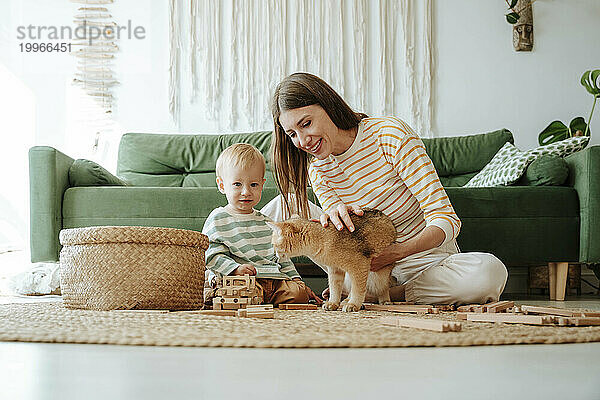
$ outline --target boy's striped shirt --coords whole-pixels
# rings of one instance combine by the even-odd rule
[[[390,117],[366,118],[361,120],[355,140],[347,151],[337,156],[331,155],[325,160],[312,159],[309,166],[309,175],[313,189],[326,212],[340,204],[355,205],[361,208],[374,208],[380,210],[392,218],[397,230],[397,241],[402,242],[415,236],[429,225],[439,226],[445,233],[446,237],[443,244],[455,239],[459,232],[461,224],[439,180],[438,176],[421,140],[408,125],[398,118]]]
[[[258,278],[281,279],[291,279],[300,276],[289,258],[278,258],[271,243],[272,232],[265,221],[271,221],[265,216],[256,210],[251,214],[230,214],[222,206],[212,211],[205,222],[202,232],[209,237],[209,247],[205,253],[206,261],[206,267],[215,273],[229,276],[240,264],[252,264],[256,269]]]

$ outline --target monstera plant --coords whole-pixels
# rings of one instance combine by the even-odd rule
[[[586,123],[583,117],[577,117],[572,120],[568,127],[562,122],[557,120],[550,123],[540,134],[538,138],[540,145],[545,145],[559,141],[573,136],[588,135],[592,135],[589,126],[597,100],[600,96],[600,70],[591,70],[585,72],[581,79],[581,84],[585,87],[588,92],[594,96],[594,100],[590,114]]]

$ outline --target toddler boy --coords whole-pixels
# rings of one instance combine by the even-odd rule
[[[226,196],[228,204],[224,207],[219,207],[212,211],[205,222],[202,232],[209,237],[209,247],[206,253],[206,267],[219,276],[248,274],[255,276],[261,302],[277,305],[283,303],[306,303],[312,298],[321,301],[303,281],[289,258],[279,257],[275,254],[271,241],[272,232],[266,223],[269,219],[254,208],[261,200],[266,164],[263,155],[254,147],[248,144],[238,143],[227,148],[218,157],[216,165],[216,181],[219,191]]]

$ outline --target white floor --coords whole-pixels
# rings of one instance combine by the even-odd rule
[[[493,346],[454,348],[363,349],[303,349],[291,350],[172,348],[95,345],[0,343],[0,398],[7,399],[221,399],[269,399],[274,398],[297,399],[347,399],[396,398],[419,399],[599,399],[600,344]]]
[[[451,348],[359,349],[243,349],[193,348],[0,342],[0,400],[13,399],[224,399],[354,399],[391,398],[416,400],[423,399],[600,399],[600,343],[553,345],[490,346]],[[551,305],[568,308],[582,307],[600,310],[600,298],[593,297],[583,300],[556,302],[527,299],[526,304]],[[36,301],[40,298],[0,296],[0,302]],[[56,297],[43,300],[57,301]]]

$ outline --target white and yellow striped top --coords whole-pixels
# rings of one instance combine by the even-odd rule
[[[359,125],[357,135],[351,147],[340,156],[331,155],[325,160],[312,159],[309,166],[309,177],[314,191],[325,212],[340,204],[353,205],[363,208],[374,208],[380,210],[392,218],[397,230],[397,241],[402,242],[414,237],[427,226],[433,225],[442,229],[446,236],[443,244],[455,239],[460,231],[461,223],[455,212],[439,179],[432,162],[426,153],[423,142],[406,123],[396,117],[384,117],[380,118],[364,118]]]

